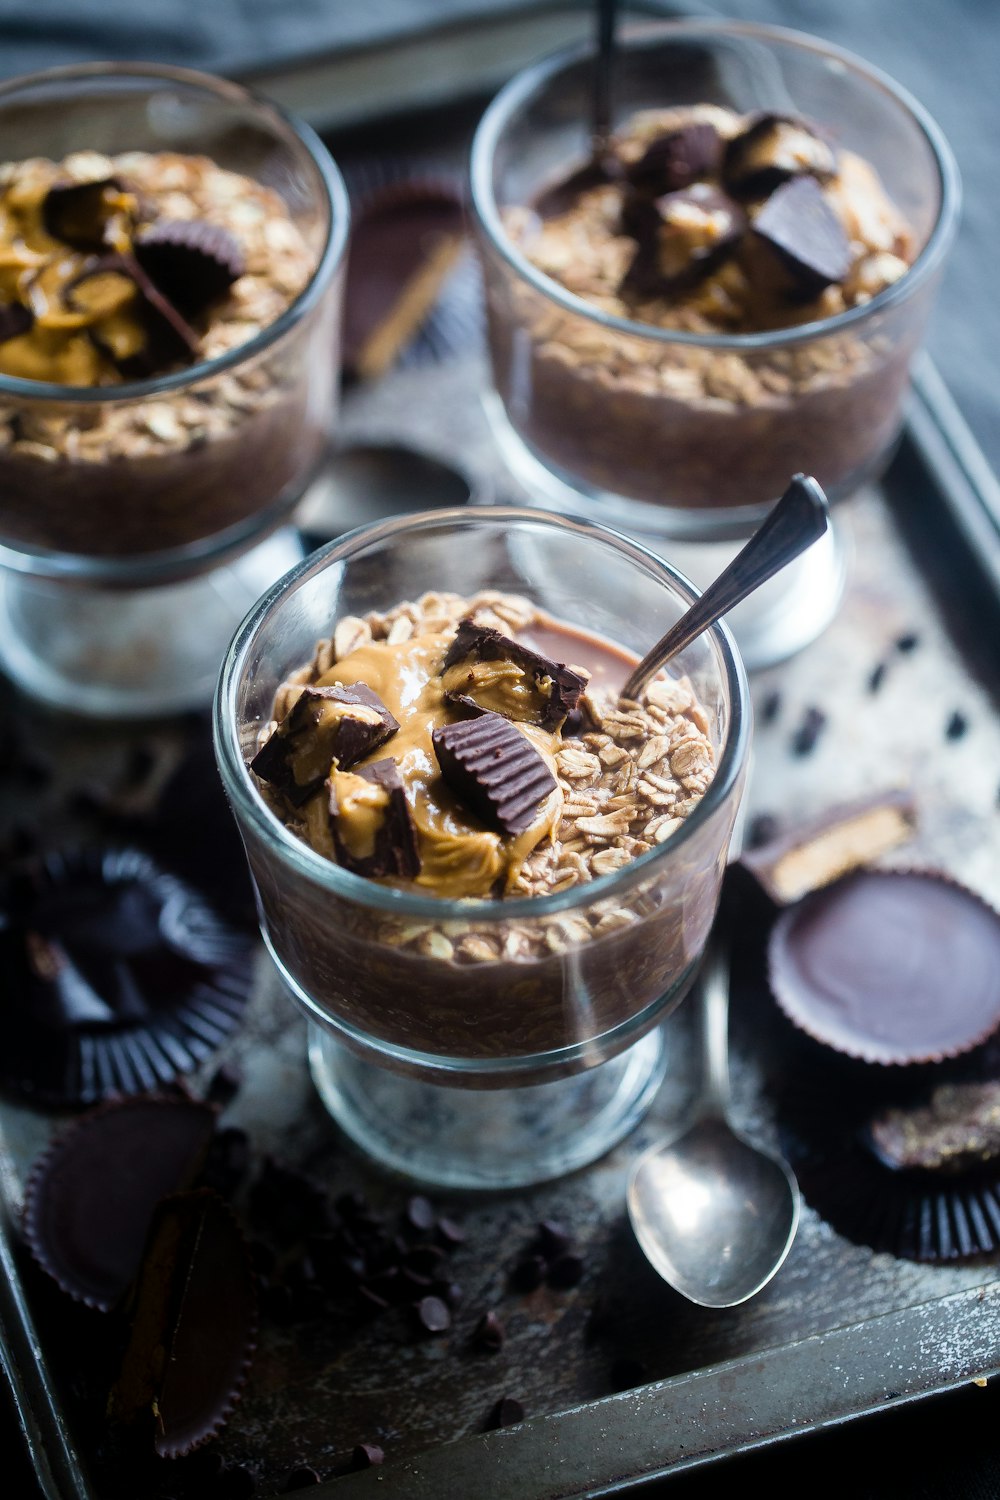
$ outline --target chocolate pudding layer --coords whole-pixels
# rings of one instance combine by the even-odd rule
[[[295,874],[251,834],[247,849],[273,947],[291,980],[339,1023],[410,1052],[441,1058],[515,1059],[595,1042],[594,1061],[634,1041],[684,990],[715,914],[720,838],[685,840],[679,832],[712,781],[721,746],[712,743],[708,718],[686,678],[659,678],[641,704],[619,699],[619,688],[636,660],[629,652],[550,617],[518,596],[485,592],[472,598],[432,593],[381,614],[345,618],[280,690],[250,766],[262,796],[287,829],[321,856],[381,887],[442,898],[442,916],[416,920],[393,913],[391,900],[365,901],[364,884],[344,895]],[[634,861],[678,837],[668,881],[658,863],[628,872]],[[579,891],[580,901],[534,915],[529,899]]]
[[[829,321],[864,306],[906,274],[920,246],[869,163],[833,142],[811,122],[791,116],[749,115],[707,104],[641,112],[616,133],[600,172],[575,172],[549,186],[533,203],[507,208],[504,228],[531,265],[596,312],[634,323],[635,335],[605,326],[550,299],[526,281],[511,283],[487,263],[489,323],[496,382],[511,423],[540,460],[570,482],[673,508],[738,508],[768,504],[780,494],[790,472],[810,472],[833,494],[844,492],[886,452],[898,426],[901,395],[918,333],[912,314],[893,310],[836,330]],[[743,335],[775,335],[762,349],[722,342]],[[673,331],[709,341],[692,346],[660,337]],[[816,328],[807,339],[779,338],[805,325]]]
[[[177,375],[240,348],[277,321],[305,289],[319,262],[283,199],[268,187],[201,156],[134,151],[110,157],[81,150],[58,162],[37,158],[0,166],[0,375],[39,384],[39,396],[0,394],[0,534],[7,542],[47,551],[109,557],[181,549],[243,526],[255,516],[295,497],[318,458],[332,401],[332,376],[320,368],[310,346],[311,327],[304,323],[251,359],[161,393],[135,394],[135,385]],[[74,401],[71,387],[88,393]]]

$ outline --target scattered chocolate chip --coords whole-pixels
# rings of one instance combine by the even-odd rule
[[[955,711],[950,715],[945,728],[945,736],[947,740],[953,741],[963,738],[969,727],[967,718],[960,711]]]
[[[503,1346],[505,1339],[505,1328],[498,1316],[494,1312],[490,1311],[482,1315],[477,1323],[473,1332],[472,1341],[474,1347],[490,1352],[498,1352]]]
[[[465,1231],[451,1219],[446,1217],[442,1217],[438,1220],[436,1228],[438,1236],[448,1249],[464,1243],[466,1237]]]
[[[380,1446],[369,1443],[358,1443],[353,1450],[351,1458],[351,1468],[358,1471],[380,1465],[384,1462],[384,1452]]]
[[[695,122],[654,138],[639,159],[625,168],[626,181],[641,191],[656,196],[686,188],[698,179],[714,174],[720,168],[723,152],[723,142],[713,124],[706,122]]]
[[[236,1095],[242,1085],[243,1079],[242,1071],[235,1062],[227,1060],[220,1064],[209,1081],[206,1096],[209,1102],[222,1106],[227,1105]]]
[[[777,835],[779,831],[779,824],[777,818],[772,814],[766,812],[755,815],[748,824],[746,835],[746,846],[750,849],[756,849],[771,842]]]
[[[95,181],[56,183],[48,191],[42,203],[42,221],[47,234],[76,249],[94,251],[104,248],[106,231],[110,220],[118,209],[123,188],[116,178],[106,178]]]
[[[522,1404],[517,1398],[506,1396],[498,1401],[492,1409],[487,1421],[487,1427],[496,1429],[516,1424],[522,1421],[525,1416],[525,1410]]]
[[[519,834],[531,825],[541,805],[556,787],[556,780],[534,745],[512,724],[497,713],[484,713],[477,719],[449,724],[433,730],[432,741],[445,782],[477,816],[490,826],[506,834]]]
[[[453,1282],[435,1281],[432,1285],[431,1291],[434,1295],[438,1296],[452,1308],[458,1307],[463,1298],[463,1288],[458,1284]]]
[[[722,176],[729,190],[750,198],[761,197],[772,192],[790,179],[808,174],[822,181],[828,180],[837,170],[835,151],[810,124],[799,118],[767,113],[756,117],[747,128],[727,143],[722,164]]]
[[[283,1242],[290,1243],[312,1233],[321,1232],[329,1227],[329,1207],[323,1186],[301,1171],[265,1155],[257,1176],[248,1193],[248,1213],[253,1224]]]
[[[210,1143],[207,1157],[200,1179],[203,1184],[212,1188],[224,1198],[231,1198],[243,1184],[250,1170],[251,1158],[251,1147],[247,1133],[235,1126],[216,1131]]]
[[[782,704],[780,691],[774,690],[764,698],[760,711],[760,722],[765,725],[773,723],[777,718],[780,712]]]
[[[895,643],[897,651],[904,654],[908,654],[917,649],[920,643],[920,637],[915,633],[910,632],[903,635],[898,638]]]
[[[404,1268],[423,1276],[434,1276],[438,1271],[445,1252],[438,1245],[427,1244],[418,1246],[406,1252],[403,1263]]]
[[[547,1281],[551,1287],[559,1289],[569,1289],[575,1286],[581,1281],[584,1271],[584,1261],[577,1253],[567,1252],[554,1258],[548,1266]]]
[[[815,297],[829,285],[843,280],[851,268],[852,258],[850,243],[842,224],[817,183],[810,177],[799,177],[786,183],[775,191],[753,221],[752,232],[759,241],[774,251],[791,276],[797,291],[809,298]]]
[[[285,717],[250,762],[251,771],[285,795],[294,806],[301,806],[323,785],[335,760],[340,771],[347,771],[398,732],[399,724],[382,701],[365,683],[349,686],[305,687]]]
[[[32,312],[27,308],[18,303],[0,304],[0,344],[20,336],[29,331],[33,324],[34,318]]]
[[[573,1238],[569,1230],[562,1223],[552,1220],[544,1220],[538,1224],[538,1242],[541,1253],[549,1262],[572,1248]]]
[[[812,752],[827,721],[826,715],[816,707],[808,707],[799,727],[792,736],[791,747],[794,756],[804,756]]]
[[[452,1320],[450,1310],[446,1303],[439,1297],[430,1295],[422,1298],[416,1305],[415,1311],[418,1320],[422,1328],[429,1333],[438,1333],[447,1330],[451,1325]]]
[[[547,1267],[545,1259],[540,1255],[528,1255],[518,1261],[511,1272],[510,1283],[513,1289],[522,1292],[530,1292],[538,1288],[544,1280]]]
[[[236,238],[223,227],[196,220],[161,220],[144,229],[133,244],[133,252],[138,262],[160,292],[187,316],[196,315],[246,272],[246,258]]]
[[[421,1195],[413,1195],[407,1202],[405,1212],[405,1222],[409,1228],[423,1234],[431,1232],[435,1228],[436,1216],[434,1208],[428,1199]]]
[[[356,773],[334,770],[329,781],[329,825],[338,862],[345,868],[367,878],[394,876],[413,879],[419,872],[421,863],[413,820],[398,766],[390,756],[358,768]],[[374,831],[373,844],[369,852],[357,853],[351,842],[349,809],[354,793],[350,778],[355,777],[379,787],[386,795],[384,805],[378,812],[381,819]]]
[[[306,1465],[299,1465],[291,1470],[286,1476],[280,1493],[290,1493],[320,1484],[322,1480],[320,1475],[313,1467]]]
[[[884,681],[888,668],[887,663],[881,662],[874,667],[869,676],[867,686],[870,693],[875,694],[879,691]]]
[[[475,702],[477,689],[475,667],[480,662],[507,661],[520,668],[527,683],[532,683],[534,700],[529,717],[527,697],[524,710],[519,709],[518,716],[554,731],[560,728],[568,714],[575,709],[587,685],[587,679],[564,664],[553,661],[504,635],[497,629],[478,624],[471,618],[461,620],[443,663],[442,674],[446,688],[445,698],[471,697]],[[481,705],[493,709],[493,704]]]

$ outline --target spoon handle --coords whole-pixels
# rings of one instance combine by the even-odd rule
[[[681,651],[721,617],[826,533],[829,522],[828,501],[816,479],[798,473],[758,529],[729,565],[650,650],[630,675],[622,690],[622,697],[637,701],[649,681],[671,657]]]
[[[615,52],[618,0],[597,0],[597,52],[593,99],[592,150],[595,157],[603,153],[611,132],[612,102],[612,77]]]
[[[730,970],[728,948],[716,935],[712,937],[700,979],[701,991],[702,1062],[703,1070],[703,1112],[725,1117],[728,1111],[730,1092],[728,1057],[728,1033]]]

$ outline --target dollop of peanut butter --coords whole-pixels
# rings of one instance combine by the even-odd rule
[[[27,331],[0,343],[0,372],[16,377],[83,387],[120,382],[115,362],[140,352],[145,342],[138,288],[128,276],[112,271],[96,271],[99,259],[93,252],[75,249],[52,235],[45,226],[44,203],[50,191],[60,180],[57,164],[37,161],[25,165],[31,169],[14,175],[0,193],[0,302],[19,304],[32,312],[33,324]],[[101,194],[100,212],[105,253],[128,250],[138,211],[137,198],[125,189],[109,182]]]
[[[390,754],[397,764],[416,831],[421,868],[413,883],[445,898],[482,897],[511,886],[530,852],[557,828],[562,810],[562,792],[557,787],[540,806],[532,824],[517,836],[504,836],[482,825],[444,783],[432,744],[432,733],[460,716],[445,700],[448,679],[441,676],[443,660],[453,637],[447,634],[417,635],[404,642],[372,641],[353,650],[317,679],[317,687],[364,684],[374,691],[401,725],[396,735],[352,770]],[[340,813],[338,828],[360,855],[370,851],[379,812],[371,794],[379,791],[358,775],[337,772],[336,785]],[[328,792],[318,792],[305,807],[306,836],[317,852],[332,857],[332,842],[326,813]],[[517,725],[553,772],[560,736],[527,721]],[[497,679],[497,705],[506,702],[510,712],[512,687],[502,670]],[[518,712],[526,708],[514,694]],[[354,782],[360,783],[356,797],[351,793]]]

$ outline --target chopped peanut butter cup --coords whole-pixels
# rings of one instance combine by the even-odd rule
[[[110,228],[116,215],[121,216],[126,227],[130,227],[136,207],[135,201],[117,178],[110,177],[94,181],[56,183],[48,190],[42,205],[42,222],[47,232],[53,237],[76,249],[99,250],[108,245]]]
[[[728,142],[722,164],[722,175],[729,191],[752,198],[765,196],[790,179],[808,174],[823,182],[829,180],[837,170],[836,155],[831,145],[807,122],[800,118],[767,113],[754,118],[746,128]]]
[[[577,705],[588,679],[564,665],[550,660],[494,629],[467,618],[461,621],[444,660],[442,672],[446,701],[470,700],[481,708],[517,721],[537,724],[547,730],[558,730]]]
[[[34,316],[29,309],[19,304],[0,304],[0,343],[16,338],[28,331],[33,326]]]
[[[304,687],[295,703],[250,763],[251,771],[283,793],[294,806],[301,806],[323,785],[334,761],[339,771],[346,771],[380,747],[399,730],[399,723],[378,696],[363,683],[350,686]]]
[[[145,228],[133,243],[135,258],[160,292],[187,317],[198,314],[246,272],[246,257],[234,236],[222,226],[198,220],[177,220],[163,219]]]
[[[722,162],[723,142],[715,126],[707,122],[694,122],[655,137],[642,155],[626,169],[626,181],[641,191],[658,196],[683,189],[700,179],[718,172]]]
[[[444,778],[454,791],[483,821],[507,834],[521,833],[531,825],[542,803],[557,786],[556,780],[535,748],[522,733],[498,713],[484,713],[476,718],[435,729],[432,740]]]
[[[255,1280],[245,1238],[229,1207],[211,1191],[202,1189],[165,1198],[156,1209],[130,1302],[131,1328],[120,1371],[109,1398],[108,1415],[111,1423],[140,1429],[152,1419],[153,1447],[162,1458],[180,1458],[216,1435],[225,1423],[245,1384],[256,1342],[257,1316]]]
[[[776,254],[804,297],[816,297],[824,288],[845,278],[851,268],[853,257],[848,237],[839,219],[815,180],[809,177],[800,177],[789,181],[774,192],[757,215],[752,226],[754,236]]]
[[[329,810],[330,830],[339,863],[355,873],[370,878],[393,876],[413,878],[420,872],[420,862],[413,823],[399,769],[390,757],[360,768],[356,773],[335,769],[328,783],[330,793]]]

